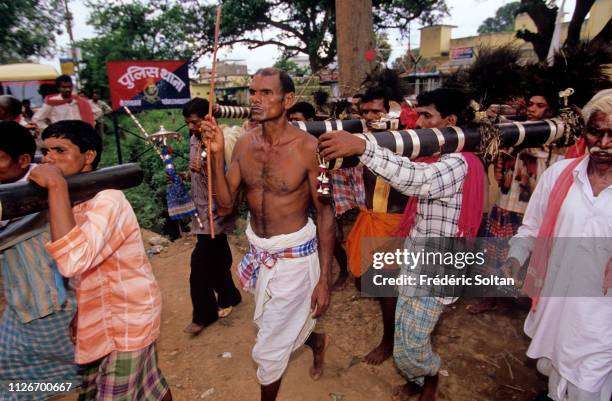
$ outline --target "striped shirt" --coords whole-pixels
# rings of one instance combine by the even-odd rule
[[[55,260],[62,275],[73,278],[77,296],[78,319],[77,324],[76,362],[82,364],[98,360],[113,351],[136,351],[146,347],[157,339],[160,329],[161,299],[160,290],[145,252],[137,219],[129,203],[122,192],[117,190],[105,190],[98,193],[94,198],[72,207],[77,225],[63,237],[47,245],[48,251]]]
[[[366,167],[389,183],[394,188],[405,195],[418,197],[417,211],[412,229],[405,243],[405,248],[410,249],[417,245],[414,239],[423,237],[446,238],[456,237],[462,201],[463,184],[467,174],[467,163],[463,156],[457,153],[442,155],[439,161],[434,163],[420,163],[412,162],[408,158],[399,156],[388,150],[368,141],[366,145],[366,149],[360,160]],[[399,286],[400,295],[413,296],[417,294],[417,286]],[[424,294],[431,295],[432,288],[427,288]],[[410,273],[418,275],[419,266]],[[420,246],[424,241],[419,241]]]

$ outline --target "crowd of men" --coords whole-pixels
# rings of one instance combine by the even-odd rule
[[[552,146],[504,151],[489,165],[472,152],[451,153],[412,160],[346,131],[330,131],[316,138],[291,123],[316,119],[315,107],[296,98],[294,82],[286,72],[269,67],[256,72],[250,85],[250,120],[228,153],[228,137],[209,113],[208,101],[196,97],[182,107],[190,136],[189,178],[194,202],[201,217],[213,209],[214,239],[208,221],[192,222],[192,232],[198,237],[191,257],[190,292],[194,314],[184,330],[190,336],[202,335],[211,324],[230,315],[243,299],[231,276],[232,254],[226,236],[234,231],[238,205],[243,195],[249,212],[246,230],[248,249],[237,269],[238,286],[254,294],[257,335],[252,354],[263,401],[275,401],[292,352],[304,344],[312,350],[311,380],[320,379],[331,337],[315,330],[317,319],[327,312],[331,291],[343,288],[351,272],[359,289],[379,301],[383,326],[383,339],[362,361],[377,365],[391,357],[407,383],[392,390],[392,400],[436,401],[441,357],[432,347],[432,334],[444,309],[458,298],[425,286],[399,286],[393,297],[366,293],[374,271],[361,261],[363,237],[400,237],[408,250],[423,238],[511,238],[509,251],[491,242],[492,270],[525,283],[523,290],[532,300],[524,331],[532,339],[526,355],[537,360],[538,370],[548,377],[548,389],[537,401],[611,401],[612,391],[612,265],[612,89],[599,92],[581,111],[587,126],[581,136],[586,148],[580,151]],[[64,177],[96,170],[101,154],[100,117],[109,110],[96,94],[91,101],[74,93],[70,76],[57,78],[58,94],[50,96],[35,114],[13,98],[0,96],[0,184],[32,181],[48,190],[49,211],[1,223],[1,263],[6,302],[0,326],[0,380],[79,380],[79,400],[172,400],[168,384],[158,366],[156,344],[160,331],[161,294],[146,254],[134,211],[121,191],[103,190],[90,200],[72,206]],[[417,95],[416,104],[401,104],[403,128],[441,128],[471,124],[475,113],[468,96],[459,89],[441,88]],[[384,88],[373,85],[354,95],[349,116],[361,118],[370,132],[389,113],[391,100]],[[533,122],[557,116],[559,100],[533,87],[525,96],[526,119]],[[321,183],[327,178],[324,160],[358,156],[361,166],[330,172],[331,201],[321,195]],[[201,143],[207,141],[212,170],[213,199],[208,198],[209,189]],[[471,314],[495,310],[498,299],[491,297],[470,305]],[[344,216],[349,209],[360,210],[344,245],[342,239]],[[48,395],[2,393],[3,400],[44,400]],[[32,163],[37,147],[33,132],[40,136],[41,165]],[[491,209],[487,205],[490,184],[499,191]],[[339,278],[331,280],[334,256],[340,268]],[[572,245],[551,238],[574,238]]]

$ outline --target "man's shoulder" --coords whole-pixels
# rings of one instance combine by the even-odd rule
[[[548,169],[546,169],[544,173],[548,173],[548,175],[556,176],[560,175],[563,170],[569,165],[576,160],[575,158],[571,158],[569,159],[563,159],[556,162],[550,165]]]
[[[257,128],[252,129],[248,130],[241,135],[237,137],[236,143],[234,147],[234,151],[241,149],[249,143],[252,143],[258,134],[259,135],[260,130]]]
[[[102,202],[107,203],[112,203],[118,206],[126,204],[130,205],[126,198],[124,193],[120,190],[112,189],[107,189],[99,192],[91,199],[91,202],[98,203]]]
[[[451,162],[451,163],[463,166],[463,165],[467,165],[467,160],[465,156],[461,153],[447,153],[449,154],[445,154],[440,157],[440,161],[444,161]]]
[[[316,149],[318,146],[318,140],[316,137],[309,133],[301,131],[303,132],[300,133],[302,142],[309,150],[312,149]]]
[[[290,135],[294,135],[297,139],[299,145],[302,146],[305,152],[309,152],[316,149],[318,146],[318,139],[311,134],[296,127],[291,124],[289,126],[288,132]]]

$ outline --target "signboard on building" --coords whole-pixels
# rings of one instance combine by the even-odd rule
[[[110,61],[106,64],[113,110],[117,110],[125,106],[138,110],[145,109],[178,108],[190,100],[190,90],[188,74],[188,61]]]
[[[452,60],[461,59],[470,59],[474,57],[474,48],[472,47],[462,47],[458,48],[452,48],[451,51],[450,59]]]
[[[61,73],[67,75],[75,75],[75,65],[72,59],[70,58],[60,58],[60,65]]]

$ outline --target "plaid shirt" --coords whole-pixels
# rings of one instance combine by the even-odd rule
[[[244,290],[255,291],[259,270],[262,265],[270,269],[274,267],[278,259],[285,259],[305,257],[312,254],[317,251],[317,239],[316,237],[299,246],[284,249],[274,253],[270,253],[249,243],[249,250],[244,256],[238,268],[238,274],[241,285]]]
[[[337,217],[354,208],[366,208],[365,195],[365,189],[363,177],[363,167],[350,168],[330,171],[330,177],[335,213]]]
[[[421,249],[422,241],[417,245],[415,241],[418,238],[451,238],[456,236],[462,200],[463,183],[467,174],[467,163],[461,154],[456,153],[443,155],[437,163],[419,163],[413,162],[371,142],[366,142],[366,149],[360,160],[366,167],[389,183],[394,188],[405,195],[419,197],[417,211],[412,229],[405,243],[405,249]],[[398,289],[403,296],[425,295],[423,296],[440,295],[431,292],[437,288],[420,288],[416,286],[402,286]],[[431,271],[427,272],[423,271],[424,266],[419,266],[407,273],[404,266],[401,273],[413,275],[425,274],[432,275]],[[434,269],[434,276],[443,266],[427,266],[427,270]],[[438,240],[434,242],[448,242]]]

